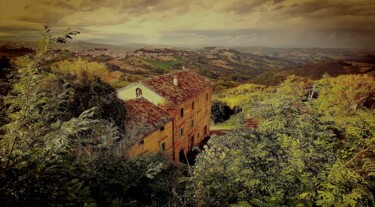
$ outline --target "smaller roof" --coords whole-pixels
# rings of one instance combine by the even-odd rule
[[[141,81],[141,83],[151,89],[155,92],[168,100],[173,104],[176,105],[193,96],[197,94],[207,87],[213,87],[213,83],[205,77],[195,72],[187,70],[181,70],[176,72],[158,76],[155,76]],[[176,77],[177,81],[177,85],[174,85],[173,81]]]
[[[139,141],[143,138],[150,134],[154,131],[159,129],[167,123],[172,120],[172,117],[165,111],[143,98],[136,98],[138,99],[133,99],[125,101],[124,105],[127,113],[126,117],[125,130],[126,137],[132,140],[129,140],[134,143]]]

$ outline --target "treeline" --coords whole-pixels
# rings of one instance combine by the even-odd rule
[[[6,206],[374,206],[375,178],[375,81],[373,77],[362,75],[347,75],[334,78],[326,76],[316,82],[292,76],[278,86],[268,87],[248,84],[227,90],[217,96],[212,112],[214,120],[235,126],[236,130],[224,136],[212,136],[204,151],[198,155],[195,167],[172,162],[162,154],[153,154],[132,158],[127,157],[128,141],[123,139],[126,113],[122,101],[117,98],[116,92],[105,79],[106,70],[91,70],[82,59],[75,62],[48,63],[50,55],[56,56],[55,43],[64,42],[77,33],[68,29],[61,37],[52,37],[47,27],[36,53],[18,58],[14,67],[4,63],[2,69],[9,75],[0,77],[9,90],[2,91],[0,146],[0,204]],[[257,121],[256,128],[251,128],[245,124],[247,120]]]

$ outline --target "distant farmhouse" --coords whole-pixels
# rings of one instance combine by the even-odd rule
[[[132,156],[149,152],[154,152],[163,151],[173,160],[185,161],[185,155],[195,146],[199,145],[204,138],[208,135],[210,122],[211,110],[211,101],[213,90],[213,83],[204,77],[192,71],[185,70],[154,77],[134,83],[124,88],[118,90],[118,97],[126,102],[124,104],[127,110],[126,135],[128,139],[133,143],[129,153]]]

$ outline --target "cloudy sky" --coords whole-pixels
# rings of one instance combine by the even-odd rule
[[[375,48],[375,0],[0,0],[0,40],[34,40],[39,37],[44,25],[48,24],[54,31],[59,32],[68,27],[81,32],[76,40],[122,45],[133,43],[149,45],[158,44],[182,46],[186,45],[217,46],[256,46],[279,47],[348,47]]]

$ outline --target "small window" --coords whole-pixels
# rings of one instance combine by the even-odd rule
[[[165,151],[166,149],[166,145],[164,141],[161,145],[161,151]]]
[[[198,133],[197,137],[200,138],[200,133]]]
[[[180,110],[180,116],[183,117],[184,115],[184,109],[182,107]]]
[[[184,134],[184,129],[182,128],[180,128],[180,133],[181,139]]]
[[[192,110],[194,110],[194,109],[195,105],[194,107],[195,104],[193,100],[192,105]]]
[[[163,125],[160,129],[160,131],[164,131],[164,127]]]
[[[144,140],[141,140],[138,144],[140,145],[144,145]]]
[[[191,122],[191,127],[193,128],[195,124],[194,121],[194,119],[192,119]]]
[[[142,90],[140,88],[136,88],[136,96],[137,98],[141,96],[142,96]]]

